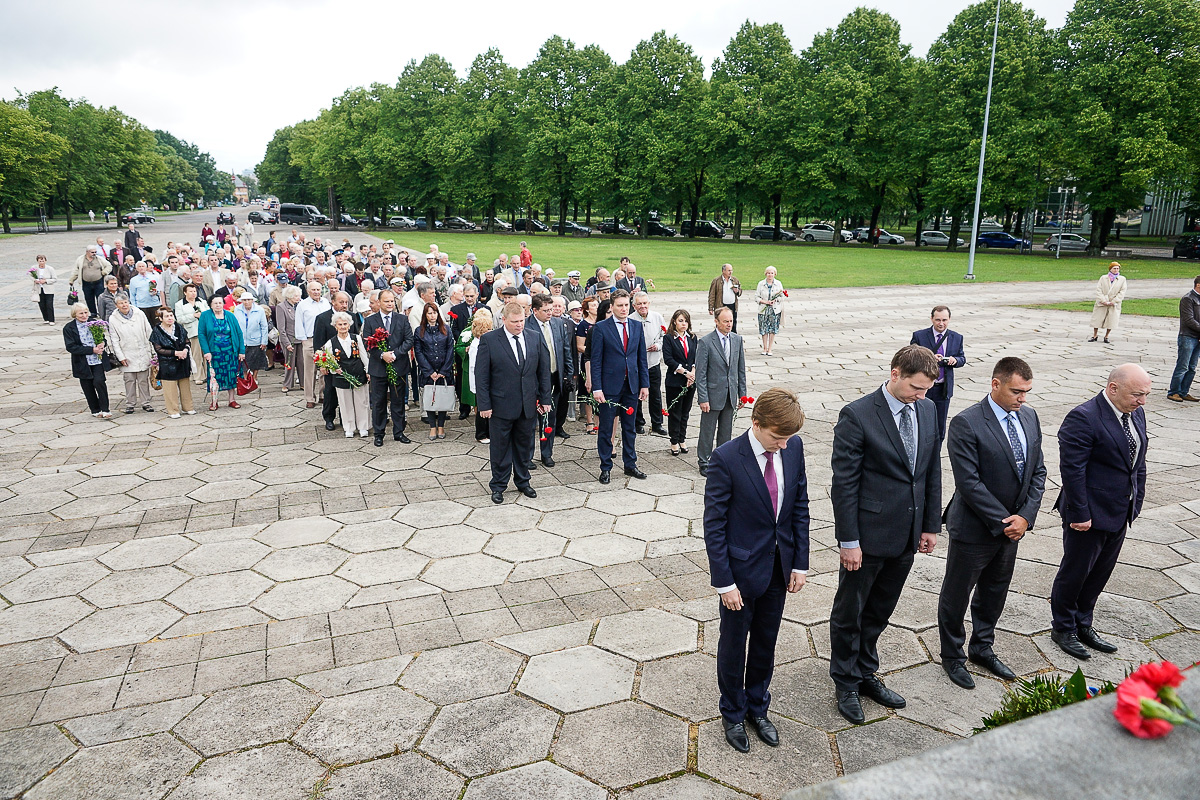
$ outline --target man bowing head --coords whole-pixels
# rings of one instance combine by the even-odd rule
[[[784,608],[785,592],[797,592],[804,586],[809,557],[809,505],[802,443],[797,434],[805,418],[795,393],[774,387],[763,393],[753,407],[750,431],[716,448],[709,463],[703,522],[712,583],[720,595],[720,631],[717,652],[717,665],[720,706],[727,742],[738,751],[748,752],[747,722],[763,742],[772,747],[779,745],[778,732],[767,716],[776,642]]]

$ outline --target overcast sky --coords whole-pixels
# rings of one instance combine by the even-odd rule
[[[622,63],[638,42],[662,28],[691,45],[708,69],[744,21],[782,24],[797,51],[807,48],[815,33],[834,26],[857,5],[873,6],[900,20],[903,38],[919,56],[968,2],[964,0],[828,0],[819,3],[790,0],[666,0],[589,3],[585,12],[572,2],[447,0],[436,2],[373,0],[174,0],[138,4],[67,0],[47,4],[1,0],[7,34],[0,55],[0,98],[57,85],[65,96],[116,107],[152,129],[164,129],[214,155],[219,168],[237,172],[255,167],[275,129],[313,117],[346,89],[375,82],[392,83],[408,60],[439,52],[464,76],[475,56],[494,45],[511,65],[525,67],[545,40],[556,33],[580,45],[597,44]],[[1053,27],[1060,27],[1073,3],[1068,0],[1032,0],[1026,3]]]

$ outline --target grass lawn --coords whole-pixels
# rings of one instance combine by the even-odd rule
[[[1124,300],[1121,308],[1122,314],[1126,314],[1172,318],[1177,318],[1179,314],[1179,300],[1172,298],[1134,298]],[[1022,307],[1032,308],[1082,312],[1091,312],[1094,306],[1093,302],[1088,301],[1027,305]]]
[[[563,278],[569,270],[578,269],[588,278],[599,265],[613,270],[625,254],[638,266],[638,274],[653,279],[658,290],[705,290],[725,262],[730,262],[747,289],[756,286],[766,266],[775,265],[782,285],[789,288],[958,283],[966,272],[967,252],[950,253],[940,250],[901,248],[871,248],[856,244],[834,247],[826,243],[779,244],[770,242],[649,239],[605,237],[577,238],[541,234],[526,237],[534,260]],[[1011,253],[977,253],[975,272],[979,281],[1049,281],[1097,278],[1106,271],[1109,259],[1083,257],[1055,260],[1048,252],[1021,256]],[[490,266],[497,255],[518,253],[521,235],[438,232],[397,232],[380,229],[375,235],[422,253],[434,241],[458,263],[470,252],[476,253],[481,267]],[[1131,278],[1194,278],[1195,265],[1162,259],[1128,259],[1123,272]],[[344,236],[357,245],[362,240],[358,230],[328,232],[335,241]]]

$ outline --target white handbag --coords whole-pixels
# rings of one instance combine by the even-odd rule
[[[422,410],[427,413],[452,412],[457,406],[457,398],[454,388],[443,382],[435,382],[424,386],[422,392]]]

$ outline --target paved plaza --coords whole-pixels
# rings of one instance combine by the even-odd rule
[[[973,693],[954,688],[937,662],[936,601],[944,565],[945,537],[933,556],[919,556],[881,648],[886,681],[909,700],[899,713],[866,702],[868,724],[852,728],[838,715],[828,674],[828,618],[838,572],[829,492],[832,426],[842,405],[881,384],[891,355],[942,301],[953,308],[952,327],[965,334],[969,366],[960,370],[952,413],[983,397],[996,358],[1020,355],[1035,369],[1033,402],[1049,435],[1071,407],[1095,395],[1112,365],[1138,361],[1152,373],[1148,498],[1097,612],[1096,627],[1121,645],[1116,657],[1096,654],[1083,669],[1093,679],[1120,679],[1129,665],[1161,657],[1191,663],[1200,654],[1200,408],[1165,401],[1177,322],[1126,316],[1111,346],[1085,343],[1087,316],[1011,306],[1090,297],[1090,282],[811,290],[793,288],[774,358],[759,357],[752,319],[743,314],[751,396],[777,384],[799,391],[808,419],[802,431],[812,503],[812,568],[807,586],[788,600],[771,694],[783,746],[737,754],[723,741],[715,677],[717,599],[709,584],[702,536],[703,482],[691,456],[671,457],[665,437],[639,437],[640,465],[651,477],[600,485],[594,439],[568,423],[572,438],[555,446],[556,468],[534,471],[535,500],[509,492],[502,507],[489,500],[487,448],[473,442],[473,421],[451,423],[446,441],[428,442],[413,410],[414,445],[372,443],[325,431],[318,410],[278,390],[280,371],[262,374],[263,391],[236,409],[170,421],[162,412],[90,418],[56,328],[34,323],[28,302],[0,322],[0,798],[39,800],[355,798],[597,798],[779,798],[783,792],[941,745],[966,734],[999,704],[1004,684],[976,670]],[[1077,666],[1049,642],[1049,590],[1061,552],[1058,517],[1049,510],[1057,493],[1057,447],[1051,434],[1046,452],[1050,478],[1038,528],[1024,538],[996,652],[1022,676]],[[1138,281],[1133,264],[1129,296],[1180,296],[1191,281]],[[657,294],[653,306],[665,314],[681,305],[703,320],[702,294]],[[944,461],[945,502],[954,484]],[[108,380],[119,409],[120,380]]]

